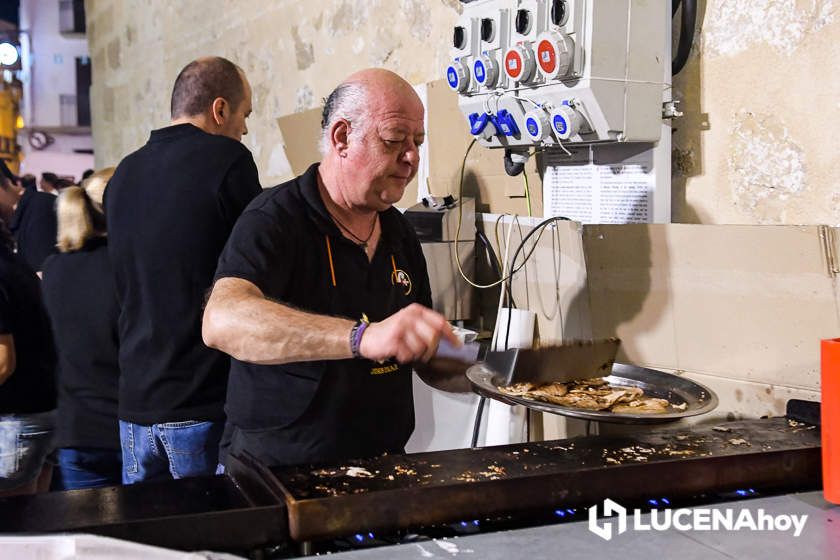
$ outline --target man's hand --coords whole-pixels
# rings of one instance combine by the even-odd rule
[[[461,345],[444,316],[417,303],[410,305],[384,320],[380,322],[372,323],[364,331],[359,350],[363,357],[376,361],[382,361],[393,358],[402,364],[418,361],[427,362],[434,356],[441,338],[448,340],[456,347]]]

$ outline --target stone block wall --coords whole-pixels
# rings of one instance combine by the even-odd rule
[[[93,64],[92,113],[97,166],[110,165],[146,141],[150,129],[167,124],[170,90],[176,74],[190,59],[216,53],[237,62],[247,73],[254,89],[254,109],[245,143],[252,151],[266,187],[291,176],[276,123],[278,116],[318,106],[337,82],[353,71],[373,65],[393,69],[414,84],[439,79],[447,59],[452,26],[461,8],[458,0],[177,0],[87,0],[88,33]],[[694,50],[685,69],[675,78],[674,89],[685,115],[675,123],[673,170],[673,221],[689,223],[840,224],[840,185],[834,127],[840,124],[840,79],[836,71],[840,57],[840,23],[836,0],[699,0],[699,21]]]

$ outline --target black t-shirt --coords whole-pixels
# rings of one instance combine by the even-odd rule
[[[42,301],[39,279],[22,258],[0,246],[0,334],[11,334],[14,340],[16,367],[13,373],[0,388],[0,414],[22,414],[43,412],[54,409],[56,400],[54,376],[55,354],[47,314]]]
[[[119,373],[118,362],[117,327],[119,310],[111,267],[107,252],[107,238],[98,238],[89,241],[82,250],[50,256],[44,263],[42,287],[45,304],[49,313],[58,356],[58,400],[57,445],[61,447],[95,447],[105,449],[120,449],[117,407]]]
[[[109,235],[109,249],[121,311],[119,319],[120,369],[119,418],[144,425],[163,422],[222,419],[229,357],[204,346],[201,336],[201,320],[206,292],[210,287],[217,259],[239,214],[260,190],[256,166],[248,149],[238,141],[219,135],[212,135],[186,123],[153,131],[147,144],[124,159],[119,165],[104,195]]]
[[[33,270],[40,271],[44,260],[51,254],[57,252],[57,218],[55,209],[57,197],[50,194],[26,188],[17,206],[10,225],[10,229],[15,239],[18,251]]]
[[[371,321],[380,321],[415,301],[431,308],[431,295],[425,261],[416,234],[397,209],[392,208],[380,213],[381,238],[371,262],[360,247],[343,237],[327,213],[317,187],[317,165],[313,165],[304,175],[263,193],[249,205],[234,229],[219,262],[215,278],[238,277],[254,283],[266,297],[306,311],[358,320],[364,312]],[[242,429],[279,428],[269,445],[275,448],[269,453],[254,452],[274,464],[313,462],[402,450],[414,427],[411,367],[394,363],[377,364],[363,359],[306,362],[277,365],[255,365],[233,359],[225,408],[230,422]]]

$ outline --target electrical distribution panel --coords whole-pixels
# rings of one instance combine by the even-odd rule
[[[670,33],[670,2],[641,0],[476,0],[463,5],[463,12],[453,29],[451,61],[446,70],[446,79],[451,89],[459,94],[459,104],[472,134],[486,147],[557,146],[561,144],[592,144],[608,142],[658,142],[661,134],[663,99],[670,99],[670,60],[666,52],[666,41]]]

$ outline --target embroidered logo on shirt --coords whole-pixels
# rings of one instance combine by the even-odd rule
[[[396,285],[398,284],[402,286],[404,290],[404,295],[409,295],[412,290],[412,282],[407,272],[401,269],[395,269],[392,273],[391,278],[392,284]]]
[[[370,375],[379,375],[396,372],[399,368],[398,364],[392,364],[394,363],[380,367],[375,367],[370,370]]]

